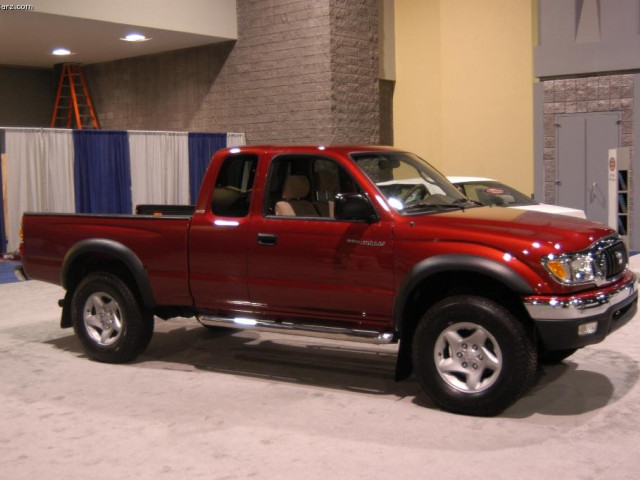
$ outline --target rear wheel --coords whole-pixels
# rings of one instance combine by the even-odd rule
[[[89,275],[80,283],[73,294],[71,302],[71,317],[75,333],[82,343],[89,357],[98,361],[109,363],[123,363],[132,360],[142,353],[148,345],[152,337],[154,322],[153,315],[143,307],[139,303],[128,285],[115,275],[104,272],[97,272]]]
[[[413,345],[414,364],[417,377],[425,391],[439,407],[450,411],[474,415],[496,415],[509,406],[527,390],[533,381],[537,366],[537,354],[523,326],[509,311],[494,302],[484,298],[470,295],[461,295],[446,298],[433,305],[421,319],[414,336]]]

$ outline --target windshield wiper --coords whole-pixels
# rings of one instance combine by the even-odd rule
[[[483,205],[478,202],[472,200],[464,198],[466,199],[457,199],[450,203],[445,204],[441,203],[430,203],[427,201],[418,202],[405,207],[400,211],[404,212],[422,209],[445,210],[450,209],[454,210],[458,209],[463,211],[467,208],[481,206]]]
[[[401,210],[403,212],[422,209],[431,209],[438,210],[451,209],[455,210],[458,209],[465,210],[465,206],[453,203],[447,204],[439,204],[441,203],[436,204],[425,202],[418,202],[420,203],[415,203],[411,205],[407,206]]]
[[[457,199],[452,203],[460,205],[464,204],[466,205],[471,204],[472,206],[476,206],[480,207],[485,205],[477,201],[469,199],[470,198],[465,198],[461,199]]]

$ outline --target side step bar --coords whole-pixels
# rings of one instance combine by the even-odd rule
[[[396,335],[392,332],[386,332],[335,327],[313,324],[282,322],[245,318],[237,317],[239,318],[218,317],[205,315],[197,317],[199,322],[207,326],[247,329],[252,329],[258,331],[289,334],[332,339],[337,340],[376,344],[391,344],[397,341]]]

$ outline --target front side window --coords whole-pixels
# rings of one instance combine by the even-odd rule
[[[413,154],[398,152],[372,152],[366,153],[351,154],[353,159],[367,176],[373,181],[385,196],[390,206],[400,213],[404,214],[427,213],[451,209],[467,208],[474,205],[455,187],[441,174],[427,163]]]
[[[258,159],[256,155],[237,155],[227,157],[224,162],[218,174],[215,185],[211,204],[213,213],[220,216],[229,217],[244,217],[248,215],[250,202]]]
[[[339,193],[350,193],[358,191],[357,186],[350,176],[341,166],[329,159],[322,157],[299,155],[284,155],[274,159],[271,166],[267,188],[267,197],[264,214],[268,216],[318,218],[333,219],[334,215],[335,196]]]

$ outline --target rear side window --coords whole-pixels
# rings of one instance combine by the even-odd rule
[[[211,206],[213,214],[226,217],[244,217],[248,215],[253,186],[258,159],[256,155],[234,155],[226,158],[219,172],[215,184]]]

